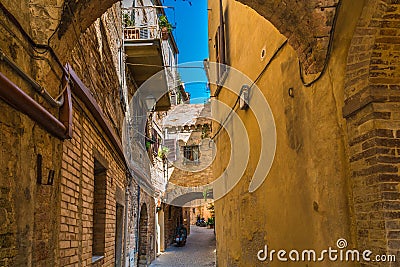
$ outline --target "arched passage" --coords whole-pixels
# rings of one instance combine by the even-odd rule
[[[144,202],[141,207],[139,221],[139,232],[138,257],[138,266],[147,266],[148,250],[147,252],[148,246],[148,217],[148,213],[146,204]]]
[[[171,205],[176,206],[181,206],[183,207],[192,201],[204,199],[204,197],[203,192],[189,192],[191,193],[187,193],[177,196],[171,203]],[[207,199],[212,199],[213,197],[213,193],[211,189],[207,194]]]

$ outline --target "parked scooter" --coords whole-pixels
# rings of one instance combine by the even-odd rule
[[[186,244],[187,234],[187,229],[182,225],[176,229],[175,241],[178,247],[179,246],[184,246]]]
[[[196,226],[202,227],[206,227],[207,225],[207,224],[204,218],[198,218],[196,222]]]

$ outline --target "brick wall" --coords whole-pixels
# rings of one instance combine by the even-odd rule
[[[400,76],[398,72],[400,47],[397,35],[400,31],[399,16],[400,12],[399,5],[394,1],[366,1],[360,20],[354,34],[348,56],[345,89],[345,105],[343,110],[344,116],[347,120],[349,140],[350,165],[357,244],[360,249],[369,249],[377,253],[387,253],[399,255],[400,242],[398,233],[400,229],[400,193],[399,189],[400,181],[399,171],[400,163],[399,151],[400,143],[400,125],[399,121],[400,93],[399,86]],[[387,263],[379,266],[394,266]],[[378,266],[376,263],[367,266]]]
[[[81,262],[83,267],[91,264],[92,260],[92,245],[94,233],[93,225],[94,203],[94,182],[95,160],[102,161],[102,165],[106,167],[105,180],[106,189],[103,196],[105,199],[105,229],[104,266],[110,266],[114,264],[115,217],[116,213],[116,187],[125,188],[125,172],[120,161],[110,149],[104,137],[97,133],[98,128],[94,121],[77,99],[74,103],[74,136],[73,140],[64,142],[63,151],[64,151],[61,178],[60,227],[59,242],[60,252],[60,258],[59,265],[66,266]]]
[[[127,184],[125,165],[95,119],[85,105],[74,94],[73,99],[73,127],[74,135],[72,140],[63,142],[63,159],[61,175],[60,227],[59,240],[59,266],[70,266],[79,263],[83,266],[90,266],[92,262],[92,255],[105,257],[96,262],[95,266],[115,266],[116,214],[117,204],[125,206],[124,194]],[[70,60],[72,67],[88,88],[106,116],[106,120],[113,128],[116,134],[120,135],[122,126],[123,110],[121,106],[120,97],[117,60],[118,54],[112,52],[118,49],[119,32],[111,25],[116,22],[116,15],[119,11],[114,7],[87,29],[73,49]],[[124,237],[118,241],[123,242]]]
[[[1,158],[6,160],[1,160],[0,199],[0,266],[66,266],[75,265],[84,266],[91,265],[93,231],[95,160],[105,167],[104,192],[101,196],[105,213],[104,248],[104,259],[97,262],[95,266],[114,266],[116,204],[125,205],[124,195],[127,185],[125,165],[100,127],[85,105],[74,94],[73,99],[73,139],[63,142],[51,136],[29,118],[0,101],[0,126]],[[55,34],[50,42],[62,62],[68,61],[95,99],[105,115],[107,124],[111,125],[117,136],[121,133],[123,113],[119,83],[118,54],[122,33],[116,25],[120,25],[119,4],[108,9],[114,1],[109,1],[100,7],[96,1],[86,1],[86,5],[80,6],[73,10],[81,15],[85,12],[84,18],[65,21],[60,24],[68,22],[66,33],[62,36]],[[54,96],[60,93],[59,78],[61,71],[49,52],[40,55],[43,60],[34,60],[31,46],[17,28],[0,12],[1,25],[0,29],[1,37],[0,48],[9,56],[13,58],[21,68],[40,83]],[[63,1],[45,2],[38,0],[29,4],[12,1],[2,1],[36,42],[45,44],[57,25],[57,18],[67,11],[62,8]],[[138,209],[136,185],[133,181],[130,187],[128,207],[129,223],[127,241],[129,253],[136,250],[136,239]],[[59,110],[52,107],[6,65],[0,62],[0,71],[5,74],[25,92],[57,117]],[[152,260],[155,256],[154,247],[150,241],[154,239],[154,199],[142,191],[141,202],[146,202],[150,211],[149,220],[149,235],[148,250]],[[42,155],[44,181],[50,169],[55,171],[54,185],[36,185],[37,154]],[[80,38],[78,44],[72,30],[72,20]],[[93,24],[96,19],[107,10],[105,14]]]

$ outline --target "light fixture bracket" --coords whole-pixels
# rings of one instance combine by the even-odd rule
[[[250,92],[250,87],[247,85],[243,85],[240,92],[240,96],[239,105],[241,110],[247,110],[249,108]]]

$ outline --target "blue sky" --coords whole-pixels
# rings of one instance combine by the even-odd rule
[[[163,5],[168,6],[173,6],[175,9],[165,9],[167,15],[170,22],[176,27],[173,31],[179,50],[178,60],[180,64],[188,62],[201,61],[206,58],[208,58],[208,21],[207,0],[190,0],[191,5],[189,4],[189,0],[162,0]],[[206,90],[206,77],[204,71],[197,69],[180,68],[180,72],[182,79],[185,83],[186,89],[191,95],[192,103],[200,103],[204,102],[204,99],[209,97],[209,94]],[[202,66],[202,62],[195,64],[185,65],[187,66]],[[199,81],[199,80],[204,82],[189,82],[192,81]]]

